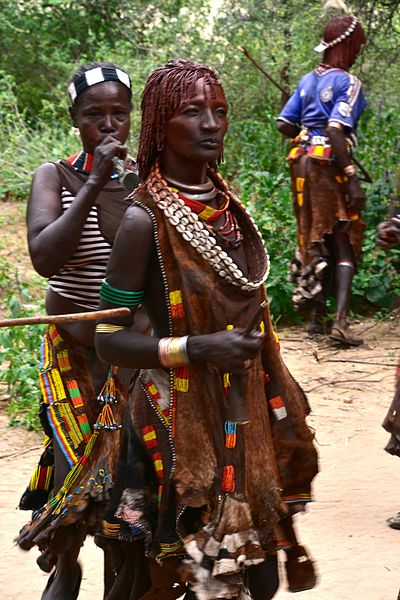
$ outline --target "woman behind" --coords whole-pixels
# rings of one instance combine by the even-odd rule
[[[94,320],[47,326],[42,345],[40,379],[42,395],[41,418],[46,435],[45,450],[29,486],[21,500],[21,508],[35,510],[33,521],[23,528],[17,540],[21,548],[28,549],[37,543],[42,553],[37,562],[43,570],[48,571],[55,567],[42,596],[43,600],[74,600],[78,596],[81,577],[81,570],[77,558],[86,533],[93,532],[109,495],[120,435],[119,429],[123,403],[116,409],[112,405],[114,398],[124,399],[124,387],[114,373],[110,374],[106,365],[98,360],[94,348]],[[28,241],[32,262],[37,272],[50,281],[46,297],[46,310],[49,315],[92,311],[98,309],[100,284],[105,275],[107,262],[119,223],[129,203],[125,199],[126,193],[114,170],[114,159],[127,159],[127,151],[124,145],[129,134],[131,105],[131,83],[128,74],[112,63],[95,63],[84,64],[73,76],[68,87],[71,103],[70,114],[73,125],[79,129],[83,149],[79,154],[60,161],[41,165],[34,174],[27,211]],[[79,476],[80,489],[73,485]]]
[[[297,308],[310,305],[313,310],[309,334],[324,334],[325,301],[332,290],[336,301],[336,313],[330,335],[333,340],[349,345],[360,345],[362,341],[353,335],[348,324],[348,318],[352,281],[357,262],[360,257],[365,224],[361,219],[361,212],[364,207],[365,199],[352,159],[351,149],[354,144],[357,122],[366,104],[359,80],[348,72],[366,40],[362,27],[354,15],[334,17],[325,27],[323,40],[315,50],[323,53],[323,61],[301,79],[294,93],[278,117],[277,128],[283,135],[293,138],[292,147],[287,159],[290,163],[294,212],[297,220],[297,245],[296,254],[291,266],[291,279],[295,284],[292,300]]]
[[[304,418],[309,410],[306,398],[283,364],[272,328],[263,284],[268,274],[268,259],[259,233],[245,209],[218,172],[216,163],[222,158],[228,106],[221,83],[211,68],[183,59],[168,62],[149,77],[142,96],[142,120],[138,159],[141,186],[134,192],[133,203],[122,220],[100,295],[103,307],[130,306],[133,318],[112,319],[97,325],[96,344],[101,358],[122,366],[141,369],[130,398],[130,418],[125,428],[130,440],[122,471],[125,485],[117,512],[126,539],[144,539],[149,553],[152,585],[142,600],[174,599],[186,592],[186,598],[237,598],[246,584],[255,600],[272,599],[278,586],[276,549],[287,548],[287,569],[292,591],[313,587],[316,577],[306,553],[297,543],[290,519],[310,498],[310,486],[317,469],[316,451]],[[150,337],[130,330],[137,306],[143,303],[150,317],[154,334]],[[111,589],[110,600],[121,600]]]

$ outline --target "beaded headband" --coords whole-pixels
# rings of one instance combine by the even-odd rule
[[[323,39],[313,50],[319,53],[323,52],[327,49],[332,47],[340,43],[350,36],[353,32],[357,24],[358,20],[355,15],[350,15],[352,20],[352,21],[347,30],[342,34],[330,42],[325,42]]]
[[[114,81],[122,83],[124,85],[131,91],[131,81],[129,75],[125,72],[118,68],[112,67],[96,67],[81,74],[69,85],[68,90],[72,104],[74,103],[78,95],[87,89],[87,88],[99,83],[106,81]]]

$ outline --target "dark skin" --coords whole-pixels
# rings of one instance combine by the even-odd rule
[[[400,220],[397,216],[397,218],[392,218],[391,220],[380,223],[377,228],[377,242],[381,247],[386,248],[390,248],[394,245],[400,243]]]
[[[377,244],[383,248],[388,249],[397,244],[400,244],[400,217],[394,217],[387,221],[381,222],[377,227]],[[391,438],[392,446],[397,449],[396,454],[400,455],[400,439],[395,433],[391,433]],[[400,516],[394,518],[400,521]]]
[[[99,193],[105,185],[118,185],[110,181],[112,170],[112,161],[113,157],[126,158],[127,151],[124,145],[129,134],[131,105],[126,86],[116,82],[108,81],[94,85],[83,92],[77,99],[70,112],[73,125],[79,129],[84,150],[94,155],[93,168],[85,184],[78,193],[71,207],[63,213],[60,195],[60,182],[56,167],[50,163],[44,164],[35,171],[27,211],[28,243],[33,266],[40,275],[49,277],[57,273],[74,253],[79,242],[82,230],[88,215]],[[81,307],[49,290],[46,299],[46,307],[48,314],[65,314],[83,311]],[[93,346],[94,330],[93,322],[78,322],[70,324],[63,324],[63,328],[76,339],[87,346]]]
[[[124,145],[129,134],[131,105],[127,87],[117,82],[107,81],[92,86],[79,95],[70,111],[73,125],[79,129],[84,150],[94,155],[93,169],[68,210],[63,213],[60,195],[60,182],[56,166],[48,162],[39,167],[34,174],[27,211],[28,243],[33,266],[40,275],[48,277],[58,272],[74,253],[79,242],[84,224],[99,193],[105,185],[117,185],[110,181],[113,157],[126,158],[127,151]],[[85,536],[85,528],[81,528],[71,535],[63,536],[61,543],[62,550],[57,552],[56,574],[51,584],[43,593],[42,600],[63,600],[74,597],[79,579],[78,555]],[[64,314],[82,312],[82,307],[49,289],[46,296],[46,309],[48,314]],[[64,324],[58,328],[68,332],[74,339],[90,348],[94,347],[94,321]],[[55,469],[54,489],[60,489],[70,468],[59,446],[54,439]],[[95,388],[99,388],[104,381],[104,374],[98,361],[94,361],[90,366]]]
[[[169,336],[167,313],[165,303],[161,301],[163,297],[163,283],[155,251],[152,220],[142,208],[133,206],[127,210],[121,224],[108,267],[107,281],[116,288],[134,291],[146,289],[146,308],[154,328],[154,338],[131,331],[121,331],[110,334],[96,334],[96,348],[101,358],[106,362],[134,368],[160,368],[157,349],[159,338]],[[196,87],[196,95],[187,103],[179,107],[166,124],[164,146],[160,156],[160,165],[163,175],[187,184],[197,184],[206,182],[207,163],[215,161],[221,152],[223,139],[228,126],[226,101],[222,89],[216,85],[214,98],[204,92],[203,80],[198,80]],[[238,328],[231,331],[221,331],[205,335],[189,336],[188,351],[192,362],[210,361],[223,371],[243,373],[245,360],[254,358],[261,348],[262,336],[255,334],[245,336]],[[245,274],[248,270],[243,248],[227,249],[228,254],[234,259]],[[119,319],[112,322],[130,325],[130,319]],[[100,306],[104,308],[114,306],[102,301]],[[133,263],[132,256],[137,257]]]

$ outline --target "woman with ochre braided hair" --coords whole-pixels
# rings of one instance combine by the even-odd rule
[[[314,50],[323,53],[323,61],[301,79],[294,93],[278,117],[277,128],[284,135],[292,138],[292,148],[287,158],[290,165],[294,211],[297,221],[297,247],[295,257],[291,264],[291,279],[295,284],[292,303],[299,308],[310,305],[313,310],[309,334],[325,334],[325,304],[328,295],[335,295],[336,313],[330,333],[331,339],[346,345],[358,345],[363,342],[350,331],[348,320],[352,281],[356,265],[360,257],[365,224],[360,217],[366,201],[352,159],[352,147],[355,141],[354,135],[358,120],[366,104],[359,80],[348,72],[366,39],[363,29],[356,16],[350,14],[333,18],[325,27],[322,41]],[[330,1],[326,4],[344,6],[343,2]]]
[[[141,184],[131,197],[133,202],[121,222],[101,292],[101,308],[129,306],[133,317],[103,320],[96,326],[96,347],[103,360],[141,370],[130,396],[130,411],[125,430],[128,437],[127,453],[117,473],[126,484],[116,513],[125,539],[145,539],[152,582],[142,600],[171,600],[185,594],[186,599],[238,598],[247,587],[254,600],[272,599],[278,587],[277,548],[286,548],[289,585],[293,591],[314,587],[314,567],[304,548],[297,543],[291,517],[311,499],[311,482],[317,471],[317,458],[312,435],[304,419],[310,410],[305,395],[284,366],[272,327],[263,284],[268,275],[269,261],[261,237],[252,219],[217,170],[228,125],[227,103],[221,83],[211,68],[179,58],[156,70],[148,79],[142,97],[142,121],[138,157]],[[153,336],[145,336],[130,329],[136,318],[136,307],[143,303],[152,322]],[[110,591],[110,600],[120,599]]]
[[[94,320],[47,326],[42,344],[41,355],[40,383],[42,393],[41,418],[46,436],[44,453],[20,504],[20,508],[34,510],[33,519],[19,534],[17,542],[25,550],[37,545],[42,552],[37,564],[46,572],[53,570],[42,596],[42,600],[73,600],[78,597],[81,573],[77,558],[86,533],[94,532],[106,507],[113,481],[113,473],[119,449],[120,431],[126,388],[116,373],[98,359],[94,349]],[[99,291],[118,226],[129,202],[125,200],[127,193],[115,172],[115,159],[127,160],[125,144],[129,133],[132,91],[130,79],[127,73],[112,63],[87,63],[75,72],[68,87],[71,102],[70,113],[73,125],[79,129],[83,149],[79,154],[58,162],[42,164],[34,174],[27,211],[28,239],[30,255],[36,271],[50,281],[46,297],[46,308],[49,315],[98,310]],[[119,404],[112,404],[117,397]]]

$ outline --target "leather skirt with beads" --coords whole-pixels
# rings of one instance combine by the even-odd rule
[[[199,598],[235,598],[242,584],[245,567],[263,562],[266,554],[275,552],[277,547],[276,524],[287,511],[287,502],[302,503],[310,501],[311,483],[318,469],[313,437],[304,419],[310,410],[304,394],[283,363],[267,307],[256,326],[265,333],[264,350],[249,367],[244,398],[250,421],[247,425],[239,426],[229,420],[229,401],[232,382],[229,373],[221,373],[212,363],[194,364],[166,371],[162,369],[145,369],[140,372],[130,397],[130,418],[131,428],[127,458],[123,463],[129,483],[122,492],[117,514],[124,526],[124,536],[144,539],[150,555],[160,560],[180,557],[188,559],[186,578],[196,581],[192,587]],[[246,292],[222,278],[168,220],[146,192],[140,190],[133,199],[152,217],[157,255],[165,283],[164,296],[169,315],[170,335],[177,336],[216,332],[233,326],[245,327],[266,296],[264,286]],[[251,277],[259,268],[263,250],[248,216],[238,203],[233,206],[240,226],[246,233],[243,242]]]
[[[65,332],[53,325],[49,325],[43,338],[41,352],[40,383],[42,395],[42,421],[45,427],[45,450],[26,490],[20,501],[20,508],[34,510],[33,520],[24,526],[16,540],[22,549],[30,549],[34,544],[50,552],[57,531],[69,525],[84,521],[88,532],[94,533],[100,524],[110,497],[121,440],[121,425],[127,400],[126,386],[121,382],[115,370],[111,370],[97,358],[95,351],[80,344]],[[66,475],[54,488],[54,444],[57,444],[64,466],[58,466]],[[56,482],[61,477],[56,472]]]

